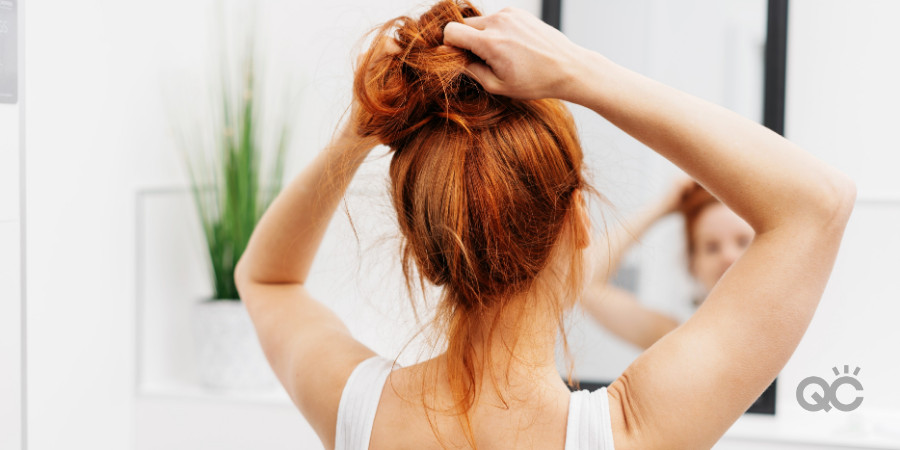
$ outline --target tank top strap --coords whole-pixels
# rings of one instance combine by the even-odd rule
[[[570,398],[566,435],[565,450],[614,450],[608,396],[606,386],[592,392],[585,389],[572,392]]]
[[[337,419],[335,441],[335,450],[367,450],[377,409],[385,382],[392,369],[393,362],[379,355],[375,355],[363,361],[353,370],[344,387],[339,404]]]

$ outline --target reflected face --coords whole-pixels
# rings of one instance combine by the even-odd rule
[[[691,274],[702,284],[708,293],[734,261],[738,259],[756,234],[749,224],[723,204],[717,203],[706,207],[701,211],[695,222],[693,234],[695,248],[691,264]]]

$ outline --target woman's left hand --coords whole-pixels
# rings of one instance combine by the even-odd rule
[[[360,109],[359,99],[354,95],[352,100],[351,111],[349,119],[343,126],[341,136],[358,141],[358,147],[368,151],[378,145],[383,144],[374,136],[361,136],[358,132],[359,115]],[[357,68],[367,61],[372,62],[390,54],[399,53],[401,49],[394,39],[387,36],[383,36],[373,43],[369,50],[360,54],[357,59]],[[369,53],[372,53],[368,60]]]

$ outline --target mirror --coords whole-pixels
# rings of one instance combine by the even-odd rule
[[[594,172],[595,187],[615,205],[614,210],[594,208],[595,236],[602,248],[609,242],[622,244],[609,255],[620,262],[609,269],[615,274],[608,283],[588,289],[582,314],[573,314],[569,344],[574,360],[574,377],[584,389],[608,385],[647,347],[689,317],[724,270],[754,236],[747,223],[703,191],[689,195],[686,213],[664,213],[665,197],[674,193],[673,180],[684,172],[590,110],[571,104],[590,166]],[[777,90],[765,90],[767,30],[767,14],[767,0],[718,1],[712,0],[689,0],[674,2],[643,1],[627,2],[543,2],[544,20],[559,27],[574,42],[598,52],[625,67],[736,112],[752,120],[764,123],[764,109],[783,105],[783,100],[772,96]],[[749,411],[774,414],[775,382]],[[689,225],[695,251],[689,258],[685,225]],[[560,373],[568,373],[560,351]],[[770,112],[768,126],[779,131],[781,124],[773,124]]]

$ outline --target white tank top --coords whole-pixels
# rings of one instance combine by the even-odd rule
[[[388,375],[392,367],[392,360],[376,355],[360,363],[351,374],[343,390],[339,405],[337,421],[335,450],[368,450],[374,420],[381,394]],[[571,392],[566,433],[565,450],[614,450],[607,389],[603,387],[592,392],[587,390]]]

